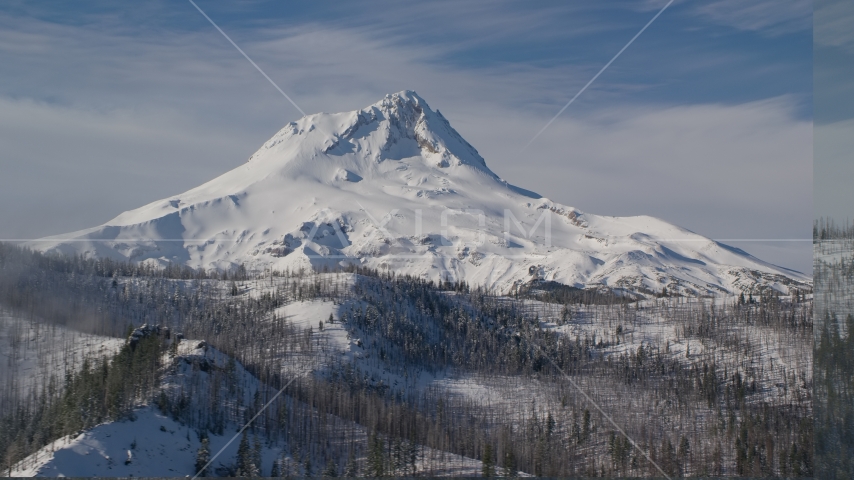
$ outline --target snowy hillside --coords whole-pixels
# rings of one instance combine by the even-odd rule
[[[142,406],[135,410],[131,418],[105,423],[83,432],[58,439],[20,462],[9,473],[17,477],[176,477],[192,476],[197,473],[195,462],[202,443],[199,430],[164,413],[155,406]],[[243,411],[245,405],[252,405],[253,393],[260,391],[270,395],[274,393],[228,356],[211,347],[197,348],[199,341],[190,340],[179,343],[170,374],[166,376],[161,388],[166,392],[181,395],[192,387],[202,385],[202,391],[210,392],[212,382],[218,382],[215,372],[228,372],[229,364],[234,365],[230,387],[221,386],[222,401],[238,411]],[[283,476],[300,475],[310,476],[312,463],[316,474],[327,464],[326,453],[289,453],[294,446],[289,446],[283,439],[265,434],[259,445],[260,474],[266,475],[272,471],[274,462],[278,462]],[[419,446],[415,467],[419,471],[442,476],[475,476],[481,471],[481,461]],[[225,431],[207,434],[208,447],[212,462],[207,476],[232,476],[241,437],[236,435],[239,425],[227,420]],[[368,437],[365,427],[335,418],[327,422],[341,436],[332,443],[344,450],[365,443]],[[208,396],[200,396],[189,399],[192,410],[202,410]],[[353,459],[361,465],[366,461],[359,447]],[[295,408],[295,400],[284,396],[282,404]],[[257,438],[255,430],[251,430],[250,438]],[[342,472],[346,465],[335,465]],[[313,411],[305,405],[300,405],[307,411]]]
[[[854,262],[854,243],[849,239],[832,239],[814,243],[814,268],[816,284],[821,289],[817,291],[816,299],[817,319],[822,325],[826,323],[831,325],[830,330],[837,331],[844,336],[848,334],[849,324],[845,319],[854,309],[854,299],[851,273]],[[817,341],[821,332],[816,330]]]
[[[56,385],[63,380],[67,372],[75,372],[86,359],[97,360],[105,356],[110,357],[125,343],[122,339],[86,334],[46,321],[35,318],[29,318],[0,307],[0,356],[2,356],[2,368],[0,368],[0,384],[13,392],[16,399],[7,399],[0,395],[0,405],[5,405],[3,401],[29,400],[41,390],[47,388],[52,379]]]
[[[252,446],[259,439],[257,464],[261,473],[272,472],[275,458],[283,475],[317,473],[330,467],[342,473],[351,465],[366,476],[380,465],[387,472],[471,476],[489,465],[544,476],[617,476],[658,475],[660,471],[616,435],[612,422],[590,402],[589,397],[672,476],[713,474],[767,476],[803,472],[811,463],[812,295],[723,296],[703,300],[673,296],[633,302],[602,296],[603,303],[550,303],[524,296],[492,296],[463,285],[443,285],[407,278],[343,272],[195,279],[151,278],[134,271],[120,275],[108,268],[88,286],[94,292],[109,287],[92,301],[101,310],[141,318],[136,311],[157,307],[157,320],[195,340],[175,343],[164,328],[140,327],[134,332],[159,332],[124,346],[113,361],[72,379],[67,391],[31,402],[34,408],[0,418],[13,441],[0,443],[8,463],[0,469],[19,475],[190,475],[204,435],[213,454],[256,412],[261,412],[246,435]],[[213,475],[232,476],[242,468],[234,443],[213,464]],[[124,398],[129,409],[92,417],[114,402],[85,403],[92,399]],[[54,268],[64,272],[81,259],[56,259]],[[768,451],[769,437],[784,455]],[[496,455],[486,462],[488,445]],[[142,390],[132,398],[120,393]],[[284,385],[284,395],[272,397]]]
[[[250,157],[247,163],[195,189],[122,214],[102,226],[32,243],[36,249],[166,264],[172,262],[202,268],[232,269],[243,263],[248,269],[321,269],[353,264],[433,279],[461,280],[505,292],[534,280],[552,281],[578,288],[609,288],[649,294],[666,290],[690,295],[733,293],[771,288],[786,293],[792,288],[810,289],[810,277],[760,260],[745,253],[652,217],[610,217],[587,214],[507,183],[492,172],[478,152],[453,129],[445,118],[412,91],[390,95],[360,111],[310,115],[287,125]]]
[[[815,422],[815,437],[819,440],[815,449],[816,465],[816,478],[850,478],[854,475],[852,423],[849,419],[854,418],[854,377],[850,372],[850,367],[854,362],[854,316],[854,238],[849,232],[834,231],[832,221],[821,219],[814,224],[817,232],[821,232],[814,243],[815,308],[814,345],[815,381],[813,407]]]

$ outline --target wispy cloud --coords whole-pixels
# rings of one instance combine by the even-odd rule
[[[479,47],[501,45],[521,45],[577,39],[597,33],[617,31],[624,26],[617,13],[630,10],[618,4],[606,5],[596,2],[533,3],[520,0],[475,1],[441,0],[430,2],[399,2],[391,0],[351,2],[336,14],[329,14],[323,21],[323,26],[330,29],[358,30],[366,36],[412,47],[419,44],[430,45],[433,53],[443,55]],[[280,20],[255,23],[255,27],[281,25]],[[606,10],[612,15],[602,15]]]
[[[823,0],[815,2],[814,19],[814,40],[817,45],[843,48],[854,53],[854,2],[847,0]]]
[[[654,215],[713,238],[808,238],[811,230],[812,206],[812,123],[796,116],[796,98],[784,97],[763,101],[731,105],[709,104],[669,107],[655,105],[609,108],[580,117],[560,118],[521,159],[506,155],[524,135],[519,133],[530,119],[493,112],[496,124],[479,128],[465,123],[467,138],[484,147],[480,151],[498,174],[562,203],[592,212],[611,215]],[[751,242],[735,245],[768,261],[810,273],[812,258],[810,243],[760,244]],[[504,132],[500,137],[488,132],[493,129]]]
[[[769,236],[792,237],[809,224],[812,189],[812,123],[795,117],[794,98],[782,97],[763,101],[732,105],[697,105],[670,107],[659,106],[606,108],[582,118],[559,119],[522,160],[501,155],[524,136],[519,131],[529,118],[495,115],[504,125],[502,138],[491,138],[483,152],[486,159],[507,158],[494,168],[508,179],[536,179],[537,191],[560,201],[587,210],[616,215],[657,214],[700,232],[721,237]],[[484,129],[468,134],[475,140],[488,136]]]
[[[614,53],[613,46],[601,47],[595,34],[618,27],[633,34],[650,16],[634,14],[607,23],[587,3],[561,12],[579,25],[579,31],[563,33],[554,29],[555,7],[528,12],[506,8],[496,14],[482,4],[463,3],[456,9],[434,9],[420,3],[394,11],[367,11],[350,22],[313,19],[279,26],[272,20],[258,20],[251,31],[240,25],[222,27],[307,112],[353,110],[377,101],[385,93],[415,88],[479,149],[492,169],[512,182],[568,204],[600,214],[653,214],[712,236],[792,236],[801,226],[800,213],[810,201],[810,125],[792,114],[795,95],[759,102],[731,101],[724,105],[699,99],[687,105],[639,100],[636,95],[667,81],[668,92],[684,71],[699,75],[726,69],[727,52],[690,52],[658,31],[594,84],[570,115],[563,117],[520,159],[517,151]],[[188,4],[187,22],[199,24],[187,30],[154,29],[146,35],[113,19],[97,28],[18,17],[0,18],[0,60],[6,67],[0,93],[0,231],[8,237],[53,234],[99,224],[126,209],[189,189],[239,164],[295,114],[291,106]],[[502,44],[523,36],[519,42],[561,39],[556,48],[586,53],[570,61],[496,61],[467,63],[453,57],[461,51]],[[438,31],[455,41],[439,41],[405,33],[417,26]],[[618,49],[625,41],[625,35],[612,40]],[[579,33],[590,19],[590,32]]]
[[[260,142],[238,130],[228,130],[177,111],[160,108],[145,110],[136,109],[98,110],[22,99],[0,98],[0,178],[0,230],[4,238],[26,238],[76,230],[103,223],[122,211],[186,190],[234,167],[249,155],[247,145]]]
[[[686,0],[679,0],[675,6],[681,10],[713,24],[725,26],[744,31],[752,31],[769,36],[776,36],[791,33],[808,31],[812,28],[813,0],[791,0],[787,1],[771,0],[712,0],[700,2],[694,2]],[[645,10],[654,10],[660,8],[663,4],[662,0],[646,0],[641,4]]]

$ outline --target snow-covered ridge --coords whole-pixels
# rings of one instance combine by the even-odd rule
[[[200,429],[161,411],[156,405],[144,404],[137,407],[129,418],[103,423],[92,428],[57,439],[16,464],[8,473],[14,477],[189,477],[197,473],[195,462],[202,443]],[[167,374],[160,385],[161,391],[173,395],[180,395],[194,387],[207,395],[190,395],[189,408],[196,413],[207,401],[213,385],[218,385],[221,402],[240,412],[252,405],[254,392],[265,391],[271,396],[274,392],[226,354],[198,340],[184,340],[177,345],[175,358],[164,353]],[[260,474],[269,475],[276,461],[283,468],[282,477],[304,476],[306,459],[315,466],[314,474],[320,473],[326,452],[319,455],[307,445],[302,446],[306,452],[301,462],[293,457],[292,450],[300,451],[278,435],[271,435],[259,444]],[[475,459],[419,446],[420,455],[416,463],[417,470],[425,474],[440,476],[475,476],[481,469],[481,462]],[[239,435],[235,436],[241,425],[229,420],[221,432],[205,431],[210,455],[220,453],[211,463],[205,476],[232,476],[239,447]],[[336,417],[328,419],[330,427],[339,426],[338,433],[346,432],[349,441],[364,445],[370,432],[363,426]],[[136,337],[163,331],[153,326],[143,326],[134,332]],[[215,372],[226,372],[234,376],[227,387],[221,378],[214,382]],[[293,411],[297,401],[285,395],[279,398]],[[360,466],[365,464],[364,454],[357,457]],[[336,445],[342,440],[333,437],[331,444]],[[325,445],[331,455],[330,439]],[[300,412],[311,411],[306,404]],[[347,459],[330,457],[337,461]],[[237,385],[234,391],[228,390]]]
[[[354,264],[435,279],[461,280],[506,292],[532,280],[548,280],[579,288],[607,288],[649,294],[667,288],[668,292],[695,295],[812,288],[809,276],[761,261],[743,252],[652,217],[605,217],[582,212],[508,183],[493,173],[479,153],[452,128],[447,120],[413,91],[391,94],[369,107],[353,112],[309,115],[284,127],[239,167],[190,191],[129,211],[98,227],[31,244],[36,249],[166,264],[172,262],[203,268],[230,269],[242,264],[251,269],[332,268]]]

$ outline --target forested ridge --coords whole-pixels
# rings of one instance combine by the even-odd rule
[[[64,377],[51,375],[45,387],[30,397],[28,402],[18,402],[13,409],[5,409],[0,417],[0,450],[3,454],[2,470],[7,470],[18,461],[55,439],[82,431],[106,421],[122,420],[133,416],[133,409],[141,403],[152,398],[159,385],[163,348],[158,337],[148,337],[133,346],[127,344],[111,360],[105,357],[85,359],[78,372],[68,372]]]
[[[177,267],[161,270],[106,260],[48,256],[0,244],[0,300],[13,311],[91,332],[127,337],[129,327],[157,323],[201,340],[230,356],[267,387],[250,392],[233,373],[236,367],[208,368],[204,375],[177,388],[161,388],[159,382],[182,364],[162,361],[170,343],[154,336],[133,348],[128,344],[113,359],[92,359],[75,374],[54,380],[30,403],[3,396],[12,413],[4,416],[4,468],[56,437],[131,414],[133,405],[148,401],[203,435],[220,435],[251,418],[294,375],[281,364],[296,365],[301,358],[316,374],[299,377],[251,426],[251,434],[283,445],[279,474],[300,475],[324,470],[372,475],[416,474],[416,461],[426,448],[481,459],[485,475],[511,475],[518,471],[547,476],[661,475],[659,471],[564,379],[560,370],[574,378],[669,475],[809,476],[813,473],[812,374],[764,362],[765,346],[785,340],[799,346],[812,336],[812,302],[804,291],[787,298],[749,294],[724,304],[663,297],[643,304],[601,294],[552,297],[505,297],[460,283],[438,283],[358,269],[342,272],[205,273]],[[323,322],[305,330],[276,312],[292,304],[311,300],[335,303],[338,313],[327,321],[345,326],[349,337],[359,340],[365,359],[353,364],[331,351],[322,336]],[[415,382],[422,372],[464,374],[494,387],[506,401],[485,401]],[[642,339],[652,320],[668,323],[678,335],[662,343]],[[412,383],[387,384],[375,375],[383,368]],[[359,425],[369,434],[365,439],[352,433],[352,425]],[[577,324],[589,325],[588,330],[565,330]],[[236,465],[224,474],[247,473]],[[631,400],[636,413],[622,405]]]
[[[815,426],[817,473],[821,478],[851,478],[854,474],[854,374],[854,303],[854,233],[849,225],[839,226],[829,219],[822,219],[815,223],[814,234],[816,241],[814,245],[814,273],[816,294],[815,369]]]

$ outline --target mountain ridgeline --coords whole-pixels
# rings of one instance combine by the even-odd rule
[[[807,275],[763,262],[751,255],[653,217],[608,217],[582,212],[506,182],[491,171],[479,153],[454,130],[446,118],[413,91],[394,93],[361,111],[310,115],[285,126],[239,167],[196,188],[122,214],[102,226],[31,243],[32,249],[155,264],[232,271],[242,265],[250,271],[316,269],[338,270],[353,265],[440,281],[463,282],[506,293],[534,282],[551,282],[578,289],[607,290],[620,294],[651,297],[664,291],[685,295],[760,294],[769,289],[785,295],[811,289],[811,279]]]
[[[63,473],[62,457],[48,451],[29,457],[57,435],[89,428],[100,422],[133,428],[134,405],[155,408],[186,431],[190,446],[207,439],[221,446],[286,384],[285,393],[264,410],[247,431],[247,445],[260,438],[276,456],[250,468],[246,458],[230,453],[211,466],[210,476],[277,470],[284,475],[311,475],[323,470],[371,475],[443,474],[459,458],[478,462],[477,473],[513,475],[518,472],[550,476],[660,475],[659,466],[669,475],[808,475],[812,473],[811,373],[812,301],[808,294],[735,297],[714,301],[666,295],[656,299],[630,302],[622,297],[582,296],[564,304],[534,299],[535,291],[504,297],[462,282],[440,282],[357,267],[329,273],[311,271],[208,273],[177,267],[165,270],[133,263],[43,254],[0,245],[0,301],[16,316],[47,326],[60,304],[81,305],[59,318],[65,325],[127,337],[131,326],[157,323],[192,340],[187,351],[158,336],[132,347],[130,342],[114,357],[95,357],[64,376],[47,377],[28,391],[3,394],[3,469]],[[178,474],[193,474],[195,448],[172,452],[188,465]],[[601,407],[641,448],[641,454],[594,405]],[[113,464],[104,474],[117,474],[138,464]],[[75,464],[98,459],[81,455]],[[590,397],[582,396],[565,375]]]
[[[0,244],[0,348],[7,365],[0,374],[0,470],[12,476],[327,476],[518,476],[811,476],[815,471],[812,412],[813,280],[654,217],[602,217],[560,204],[500,179],[476,150],[416,93],[405,90],[355,112],[310,115],[285,126],[239,167],[196,188],[125,213],[101,226],[20,246]],[[843,340],[829,334],[821,352],[835,351]]]

